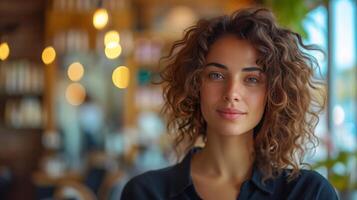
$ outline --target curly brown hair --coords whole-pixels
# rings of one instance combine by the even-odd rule
[[[324,87],[323,81],[314,78],[314,70],[319,69],[317,61],[306,51],[313,50],[318,50],[317,46],[304,44],[300,35],[288,29],[280,27],[271,11],[265,8],[246,8],[229,15],[220,16],[209,20],[205,19],[199,20],[197,24],[187,29],[183,38],[174,43],[167,56],[163,58],[164,66],[161,75],[164,85],[163,92],[165,103],[163,109],[168,118],[168,132],[175,132],[175,141],[176,147],[188,140],[186,151],[193,147],[197,139],[201,137],[206,141],[206,123],[202,115],[200,108],[199,90],[200,86],[200,74],[204,68],[205,58],[212,44],[219,38],[227,34],[234,34],[240,39],[248,40],[255,48],[258,54],[257,64],[262,66],[267,76],[267,101],[264,115],[258,125],[254,128],[255,158],[256,165],[264,173],[263,180],[274,177],[281,173],[284,168],[291,167],[292,171],[289,176],[290,180],[297,176],[305,154],[310,147],[315,148],[318,142],[317,137],[313,134],[319,119],[319,113],[325,108],[325,93],[320,89]]]

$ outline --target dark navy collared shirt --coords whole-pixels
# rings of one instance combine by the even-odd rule
[[[317,172],[309,170],[300,170],[299,176],[295,179],[289,182],[287,180],[288,169],[283,172],[278,178],[267,180],[264,185],[261,181],[262,173],[255,167],[251,178],[243,183],[240,189],[239,195],[236,200],[257,199],[277,200],[281,199],[298,200],[334,200],[338,199],[336,192],[329,182]],[[189,152],[181,162],[173,166],[158,170],[149,171],[133,178],[126,185],[121,196],[121,200],[197,200],[201,199],[195,190],[190,173],[190,164],[192,156],[199,149],[195,148]]]

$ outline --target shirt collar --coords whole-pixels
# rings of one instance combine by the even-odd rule
[[[175,197],[181,194],[188,188],[193,185],[190,172],[190,165],[193,154],[202,149],[198,147],[195,147],[190,150],[179,164],[175,165],[174,176],[176,181],[173,183],[173,187],[171,187],[171,198]]]
[[[262,181],[263,175],[259,168],[255,165],[254,164],[253,173],[251,180],[254,185],[261,190],[266,192],[270,194],[273,194],[275,187],[275,181],[273,179],[269,179],[267,180],[263,183]]]
[[[194,154],[202,149],[203,148],[198,147],[194,147],[196,148],[193,148],[189,151],[181,162],[174,166],[175,168],[173,176],[174,176],[176,181],[173,183],[173,187],[171,187],[171,191],[170,193],[172,198],[177,196],[181,194],[188,188],[193,185],[193,184],[190,172],[190,165],[193,154]],[[259,189],[270,194],[273,194],[275,187],[275,183],[273,179],[270,179],[266,180],[263,184],[262,181],[263,175],[256,165],[254,165],[252,179],[251,177],[251,182]]]

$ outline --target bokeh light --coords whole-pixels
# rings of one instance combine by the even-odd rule
[[[109,31],[105,34],[104,38],[104,42],[105,46],[106,46],[111,43],[116,43],[117,45],[120,41],[120,37],[118,32],[114,30],[110,31]]]
[[[105,48],[105,53],[106,57],[110,59],[114,59],[119,57],[122,51],[121,45],[117,43],[109,43]]]
[[[93,24],[95,28],[99,30],[104,28],[107,25],[109,17],[108,14],[107,10],[103,8],[101,8],[96,10],[93,16]]]
[[[80,105],[84,102],[86,94],[85,88],[80,84],[78,83],[72,83],[67,87],[66,92],[66,94],[65,95],[68,102],[69,103],[72,105],[76,106]]]
[[[195,11],[189,7],[181,5],[178,5],[169,10],[164,18],[164,28],[165,33],[169,34],[173,34],[173,36],[177,37],[181,36],[183,30],[187,27],[191,26],[197,21],[198,17]]]
[[[128,67],[124,66],[118,66],[113,72],[112,76],[112,80],[115,86],[121,89],[127,88],[129,84],[130,78],[130,72]]]
[[[1,43],[0,46],[0,60],[4,60],[7,59],[10,53],[10,49],[8,43],[4,42],[5,43]]]
[[[340,125],[344,123],[345,117],[345,112],[341,105],[336,105],[333,110],[333,120],[335,125]]]
[[[67,74],[70,80],[74,81],[78,81],[82,78],[84,73],[84,69],[82,64],[78,62],[75,62],[71,64],[68,68]]]
[[[43,50],[42,55],[42,61],[46,64],[50,64],[54,61],[56,57],[56,53],[54,48],[52,46],[48,46],[50,47],[47,47]]]

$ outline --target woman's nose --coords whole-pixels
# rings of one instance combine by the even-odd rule
[[[227,81],[224,93],[223,98],[225,101],[233,102],[237,102],[241,100],[241,93],[243,89],[239,81],[237,80],[231,80]]]

